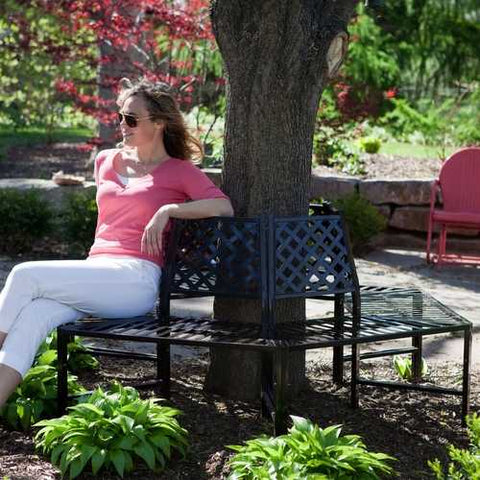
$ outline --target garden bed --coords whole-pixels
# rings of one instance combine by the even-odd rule
[[[460,409],[459,400],[450,396],[431,396],[420,393],[397,392],[363,387],[361,391],[361,408],[353,411],[349,406],[349,387],[337,388],[330,382],[331,371],[328,365],[311,366],[308,370],[308,388],[293,401],[292,414],[308,417],[321,425],[344,424],[343,434],[361,434],[369,450],[387,453],[397,458],[394,466],[401,480],[418,480],[432,477],[426,461],[437,457],[444,461],[446,457],[445,448],[449,442],[464,447],[468,444],[465,431],[460,425]],[[225,463],[231,453],[225,445],[237,444],[262,433],[271,434],[271,425],[259,417],[257,404],[226,401],[221,397],[205,395],[202,390],[203,379],[206,372],[207,357],[200,357],[177,363],[172,370],[172,404],[184,412],[179,422],[189,431],[190,449],[186,459],[172,463],[160,478],[191,480],[219,480],[227,477]],[[0,425],[0,473],[14,480],[60,480],[60,472],[45,459],[35,454],[31,431],[27,434],[9,431]],[[133,362],[126,360],[110,359],[103,357],[100,371],[83,375],[80,380],[87,388],[110,381],[118,374],[122,383],[153,378],[154,370],[149,362]],[[460,366],[450,363],[433,365],[429,377],[431,381],[444,385],[459,377]],[[393,376],[388,359],[375,362],[375,374],[379,376]],[[472,408],[479,408],[480,380],[475,373],[472,379]],[[143,467],[124,478],[152,480],[160,477]],[[118,477],[114,473],[96,475],[97,480],[110,480]],[[363,367],[368,375],[369,364],[365,362]],[[90,473],[79,478],[94,478]],[[145,391],[144,395],[153,395],[154,392]]]
[[[92,180],[93,166],[89,161],[90,153],[82,148],[86,144],[78,143],[54,143],[50,145],[18,146],[11,147],[4,158],[0,160],[0,178],[35,178],[50,179],[54,172],[62,170],[66,173],[85,176],[88,180]],[[361,178],[433,178],[437,176],[443,162],[437,158],[428,159],[424,158],[406,157],[388,154],[362,154],[365,165],[365,173]],[[331,167],[321,166],[316,170],[330,175],[346,175]]]

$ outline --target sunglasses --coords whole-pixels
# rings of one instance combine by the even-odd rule
[[[150,116],[142,117],[138,118],[132,115],[124,114],[118,112],[118,122],[120,123],[124,120],[127,126],[131,128],[135,128],[138,126],[138,122],[141,120],[153,118]]]

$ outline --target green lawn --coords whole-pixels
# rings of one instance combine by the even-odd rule
[[[447,157],[459,147],[447,147],[443,153],[441,146],[428,146],[412,144],[400,142],[389,142],[387,143],[382,143],[380,153],[387,154],[391,154],[408,157],[423,158],[439,158],[444,152]]]
[[[14,131],[13,129],[0,126],[0,158],[4,155],[7,149],[13,146],[17,146],[43,144],[50,142],[82,142],[95,135],[89,128],[62,128],[54,130],[50,137],[45,131],[39,128],[31,128]]]

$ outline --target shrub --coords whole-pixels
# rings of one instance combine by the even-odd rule
[[[114,383],[109,393],[98,388],[86,402],[70,408],[70,413],[59,418],[36,423],[42,428],[35,437],[35,446],[51,456],[51,462],[59,467],[63,475],[69,473],[71,480],[77,476],[90,464],[94,476],[103,468],[109,469],[113,467],[121,477],[134,468],[134,463],[137,458],[142,459],[151,470],[163,469],[170,458],[173,449],[184,456],[187,445],[187,432],[179,424],[175,418],[180,412],[172,408],[158,405],[155,399],[142,400],[135,389]]]
[[[74,340],[67,345],[68,354],[67,361],[68,370],[74,373],[77,373],[83,370],[93,370],[99,368],[99,363],[97,359],[91,355],[78,337],[74,337]],[[56,367],[57,365],[57,333],[55,331],[50,334],[40,346],[35,358],[34,365],[48,365]]]
[[[428,464],[435,476],[436,480],[480,480],[480,418],[476,413],[467,417],[468,434],[470,441],[470,445],[468,449],[461,449],[451,445],[448,448],[448,454],[450,461],[444,469],[439,460],[428,461]]]
[[[292,416],[293,426],[286,435],[275,437],[260,437],[248,441],[242,446],[237,445],[228,447],[237,452],[229,462],[231,469],[229,480],[264,480],[276,478],[281,479],[354,480],[358,479],[367,480],[379,480],[379,473],[394,474],[393,469],[386,463],[394,459],[386,454],[369,452],[358,435],[341,436],[341,426],[331,426],[323,429],[304,418]]]
[[[411,380],[413,376],[412,367],[412,360],[410,356],[401,356],[395,355],[393,358],[393,365],[396,372],[402,379],[407,380]],[[422,359],[421,376],[428,374],[428,367],[425,359],[423,357]]]
[[[363,137],[359,139],[359,144],[361,149],[365,152],[371,154],[377,153],[380,150],[382,141],[378,138],[372,137]]]
[[[313,146],[316,164],[333,166],[350,175],[360,175],[364,173],[364,166],[359,154],[342,132],[329,127],[323,127],[315,133]]]
[[[38,365],[31,368],[27,373],[20,384],[8,399],[6,404],[1,410],[1,415],[12,428],[18,430],[22,429],[27,430],[35,423],[43,418],[55,415],[57,410],[57,369],[49,365]],[[68,375],[68,389],[71,394],[81,393],[85,391],[76,381],[76,376]]]
[[[61,214],[65,233],[65,238],[70,244],[70,250],[72,254],[83,256],[87,253],[94,240],[97,218],[97,206],[95,198],[95,192],[90,190],[86,193],[74,193],[69,196],[64,209]]]
[[[355,254],[359,254],[366,249],[370,240],[376,235],[385,229],[386,225],[386,220],[369,201],[357,193],[354,193],[333,201],[334,206],[338,208],[343,214],[349,231],[352,248]]]
[[[0,250],[9,253],[18,253],[30,250],[35,241],[41,239],[51,231],[53,215],[52,210],[47,201],[42,198],[37,190],[19,191],[12,189],[0,189]]]

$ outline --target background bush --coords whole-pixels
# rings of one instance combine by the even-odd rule
[[[61,214],[61,218],[64,233],[63,237],[69,244],[70,253],[76,255],[84,257],[88,252],[93,242],[95,233],[98,212],[95,197],[96,193],[94,189],[90,189],[83,193],[74,193],[69,196],[66,204]]]
[[[51,208],[47,201],[42,198],[40,193],[36,190],[20,191],[13,189],[0,189],[0,251],[8,253],[21,253],[30,250],[36,241],[40,240],[49,233],[51,232],[53,224],[53,213]]]

